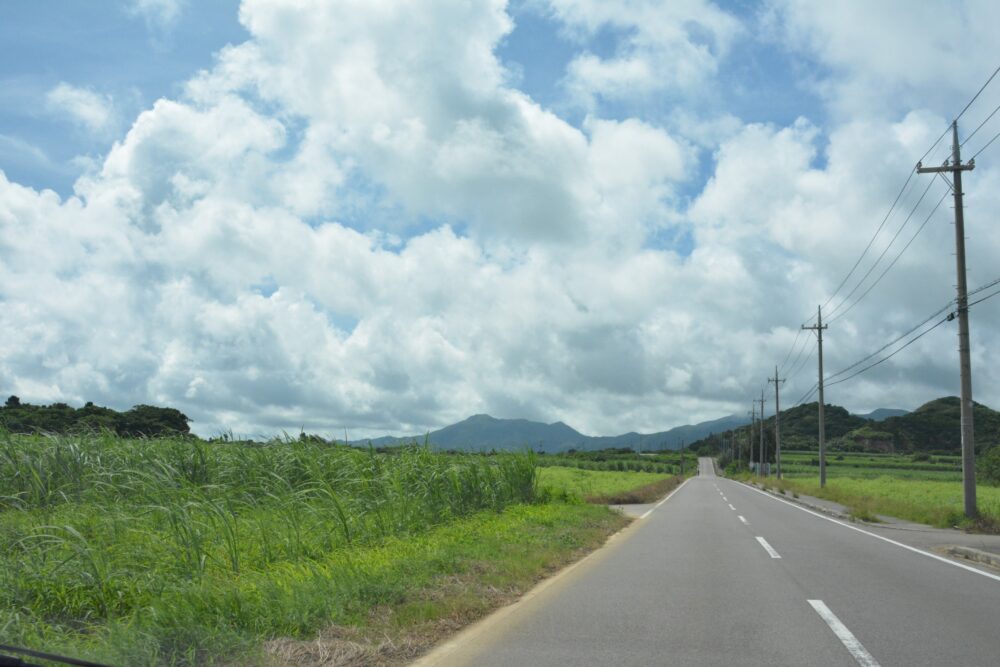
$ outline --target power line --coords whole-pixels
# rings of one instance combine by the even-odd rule
[[[956,300],[953,299],[936,311],[921,322],[874,352],[839,371],[829,376],[828,379],[833,379],[855,368],[861,364],[876,356],[895,344],[907,337],[915,331],[919,329],[954,305]]]
[[[844,306],[867,279],[879,264],[901,233],[906,227],[932,186],[933,182],[929,182],[928,186],[921,195],[911,211],[907,216],[886,247],[865,274],[843,300],[832,311],[829,315],[831,321],[837,316],[837,312]]]
[[[780,365],[783,370],[786,363],[790,357],[796,346],[802,333],[801,329],[796,331],[796,336],[791,347],[783,360]]]
[[[867,366],[844,378],[830,383],[831,386],[845,382],[877,366],[891,358],[924,336],[951,319],[952,319],[951,315],[941,319],[931,327],[918,335],[896,350],[885,357]]]
[[[915,172],[911,171],[892,204],[867,245],[851,269],[823,305],[822,307],[826,308],[844,286],[862,261],[881,232],[909,184]]]
[[[997,75],[1000,71],[1000,66],[998,66],[979,90],[965,106],[952,122],[957,122],[964,114]]]
[[[998,105],[980,124],[972,133],[967,136],[965,140],[961,142],[960,147],[964,147],[967,142],[1000,110],[1000,105]]]
[[[973,155],[969,160],[972,161],[981,153],[993,143],[998,138],[1000,138],[1000,132],[999,132],[988,142]]]
[[[882,280],[925,227],[948,195],[947,190],[931,211],[917,230],[892,261],[871,285],[845,310],[830,319],[831,323],[844,316],[855,306]]]
[[[988,295],[968,304],[968,308],[976,304],[980,303],[1000,294],[1000,290],[998,290]]]

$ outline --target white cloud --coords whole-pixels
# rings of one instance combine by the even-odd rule
[[[709,84],[742,28],[734,17],[707,0],[684,0],[673,2],[660,2],[656,0],[638,0],[622,3],[611,3],[600,0],[550,0],[552,14],[585,40],[593,39],[606,29],[619,33],[613,56],[603,58],[587,50],[575,57],[569,65],[565,83],[571,94],[588,106],[593,106],[597,97],[611,100],[641,98],[661,91],[696,95]]]
[[[503,2],[421,1],[390,3],[249,1],[239,14],[252,38],[222,51],[214,68],[194,76],[181,98],[160,100],[142,114],[67,199],[21,186],[0,175],[0,301],[0,373],[4,390],[28,400],[92,400],[125,408],[140,401],[174,405],[192,416],[201,434],[228,428],[257,435],[297,429],[355,436],[421,432],[479,412],[563,421],[595,434],[658,429],[738,411],[789,348],[801,319],[833,288],[859,253],[913,162],[945,122],[935,111],[853,117],[824,126],[819,118],[789,124],[743,124],[736,116],[683,117],[671,133],[640,113],[609,119],[593,113],[575,127],[512,86],[493,50],[512,28]],[[872,296],[829,331],[829,367],[839,369],[949,298],[951,230],[943,210]],[[872,377],[831,392],[828,400],[860,408],[915,404],[951,390],[950,335],[943,326]],[[983,161],[967,181],[973,284],[985,283],[1000,247],[1000,232],[973,212],[997,209],[1000,172]],[[676,50],[677,69],[711,78],[724,50]],[[1000,318],[983,309],[973,324],[978,356],[995,347]],[[613,20],[597,4],[564,9],[587,31]],[[980,398],[998,398],[996,370],[977,364]],[[691,235],[690,254],[658,240],[673,233]],[[812,380],[806,371],[789,384],[795,399]],[[675,12],[704,8],[710,24],[720,12],[693,2]],[[720,45],[738,30],[719,18]],[[711,160],[700,160],[695,146],[714,149]],[[704,169],[711,175],[704,187],[695,178]],[[626,3],[626,13],[653,6]]]
[[[175,26],[181,15],[186,4],[186,0],[127,0],[127,9],[132,15],[142,17],[150,29],[163,30],[168,30]]]
[[[93,133],[102,134],[112,128],[115,118],[113,101],[111,97],[106,95],[101,95],[85,88],[77,87],[62,81],[46,93],[46,106],[50,111],[66,115],[76,123]]]

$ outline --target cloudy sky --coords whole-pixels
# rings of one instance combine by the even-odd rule
[[[792,405],[816,383],[815,343],[798,328],[827,303],[826,368],[830,375],[885,345],[944,306],[954,295],[954,234],[948,185],[939,177],[910,175],[918,158],[935,165],[947,157],[949,138],[934,142],[1000,63],[997,2],[706,0],[248,0],[242,1],[132,0],[89,2],[0,3],[0,392],[34,402],[93,402],[123,409],[140,402],[174,406],[191,416],[195,432],[269,435],[285,430],[362,436],[419,433],[480,413],[568,423],[590,435],[655,430],[746,411],[777,364],[784,369],[783,405]],[[860,412],[882,406],[910,408],[958,390],[956,325],[949,321],[867,373],[829,388],[826,400]],[[1000,145],[999,141],[984,150],[965,179],[970,288],[1000,278]],[[999,297],[972,308],[973,380],[976,399],[1000,408]],[[1000,132],[1000,113],[980,125],[1000,103],[1000,76],[959,119],[966,158]]]

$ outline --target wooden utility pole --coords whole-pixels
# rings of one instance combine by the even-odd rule
[[[966,517],[975,518],[978,514],[976,492],[973,410],[968,309],[962,179],[962,172],[974,169],[974,159],[963,165],[961,159],[956,120],[952,123],[953,147],[951,164],[946,160],[941,167],[924,167],[919,162],[917,166],[917,173],[932,173],[951,172],[953,177],[952,187],[954,199],[957,277],[957,309],[959,324],[959,343],[961,402],[960,410],[961,420],[961,437],[963,476],[964,508]]]
[[[817,325],[809,326],[802,325],[802,329],[812,330],[816,331],[818,338],[818,422],[820,487],[825,487],[826,478],[825,459],[825,435],[824,412],[824,389],[823,366],[823,332],[828,326],[822,325],[821,312],[822,307],[818,306],[817,313]]]
[[[764,477],[764,465],[765,459],[764,448],[764,405],[765,401],[764,394],[764,388],[761,389],[760,408],[760,426],[759,433],[760,437],[759,442],[759,458],[758,477]]]
[[[780,409],[779,386],[785,379],[779,379],[778,369],[776,365],[774,378],[769,378],[767,382],[775,384],[775,425],[776,469],[777,478],[781,480],[781,457],[780,434]]]

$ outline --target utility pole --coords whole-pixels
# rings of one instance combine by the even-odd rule
[[[684,452],[684,442],[682,439],[680,447],[680,470],[682,477],[684,474],[685,467]]]
[[[961,401],[961,438],[963,473],[964,507],[966,517],[974,518],[978,515],[976,493],[973,410],[968,310],[963,200],[962,183],[962,172],[974,169],[974,159],[963,165],[961,160],[956,121],[952,122],[953,147],[951,164],[947,159],[941,167],[924,167],[919,162],[917,166],[917,173],[932,173],[951,172],[953,176],[952,188],[954,198],[957,276],[957,308],[959,324],[959,342]]]
[[[751,423],[748,428],[747,440],[748,442],[748,472],[752,469],[753,455],[753,431],[756,420],[756,399],[752,400]]]
[[[759,446],[759,458],[758,477],[764,477],[764,468],[765,456],[764,451],[765,447],[764,442],[764,405],[765,401],[764,394],[764,390],[762,387],[760,402],[761,409],[760,413]]]
[[[778,369],[776,365],[774,378],[769,378],[767,382],[775,384],[775,422],[776,462],[776,469],[777,479],[781,479],[781,458],[780,435],[780,410],[779,385],[784,382],[784,379],[779,379]]]
[[[817,324],[813,326],[802,326],[802,329],[815,330],[818,337],[818,387],[819,391],[818,398],[818,422],[820,487],[825,487],[826,478],[825,461],[825,435],[824,412],[824,389],[823,366],[823,330],[829,327],[822,324],[821,313],[821,306],[817,307]]]

